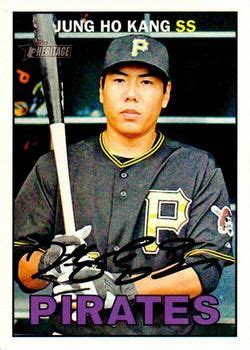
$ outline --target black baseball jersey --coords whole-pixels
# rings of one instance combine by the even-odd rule
[[[92,231],[87,240],[88,245],[96,244],[95,250],[100,254],[118,250],[133,240],[143,237],[154,237],[155,241],[136,250],[137,256],[128,263],[132,269],[148,265],[155,271],[184,258],[187,264],[204,261],[200,264],[192,265],[202,284],[204,294],[216,289],[223,266],[233,262],[231,242],[232,231],[228,224],[231,214],[227,192],[221,170],[217,168],[211,155],[204,151],[167,139],[160,132],[157,141],[149,151],[139,157],[123,161],[116,156],[109,153],[103,141],[103,134],[82,141],[68,148],[69,167],[75,220],[77,230],[86,225],[92,225]],[[15,226],[15,237],[17,241],[24,237],[34,234],[49,245],[54,235],[65,233],[53,151],[40,158],[25,182],[16,199]],[[145,327],[142,324],[140,332],[135,326],[115,330],[111,327],[104,332],[105,327],[99,327],[97,331],[87,331],[82,327],[76,327],[72,334],[93,334],[97,332],[111,334],[134,334],[135,330],[144,334],[146,328],[149,334],[154,334],[153,327]],[[168,327],[159,325],[156,334],[185,334],[184,329],[190,330],[190,326]],[[180,240],[193,239],[189,249],[172,249]],[[111,272],[122,272],[121,268],[117,267],[111,258],[107,260],[107,270]],[[208,264],[212,257],[218,264]],[[54,327],[60,330],[60,326]]]

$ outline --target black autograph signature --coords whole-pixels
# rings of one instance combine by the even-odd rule
[[[184,255],[193,248],[196,244],[193,238],[182,238],[163,240],[158,246],[160,250],[164,250],[167,254],[171,254],[171,261],[168,265],[164,265],[163,270],[154,271],[152,267],[148,266],[143,266],[132,268],[129,264],[137,255],[136,250],[151,244],[155,242],[155,237],[149,236],[147,237],[143,237],[133,240],[124,246],[118,251],[107,252],[95,258],[95,259],[80,261],[82,257],[86,256],[90,252],[95,251],[97,247],[96,244],[88,246],[85,244],[76,247],[72,253],[65,256],[66,252],[66,246],[59,242],[53,241],[53,244],[60,246],[62,250],[60,255],[51,265],[36,273],[31,277],[52,281],[44,274],[64,263],[65,266],[74,266],[74,270],[70,273],[68,283],[81,283],[95,280],[101,277],[106,270],[108,258],[112,258],[114,266],[121,268],[123,270],[115,282],[118,285],[128,284],[144,278],[152,274],[151,279],[158,279],[193,266],[206,263],[208,268],[212,264],[218,264],[218,260],[214,258],[206,258],[190,263],[185,263]],[[97,273],[92,276],[81,278],[75,278],[75,275],[85,267],[92,267],[95,266]],[[30,252],[27,258],[28,260],[32,253]]]

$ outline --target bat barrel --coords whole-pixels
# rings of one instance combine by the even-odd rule
[[[51,57],[47,56],[45,57],[40,57],[40,63],[42,76],[42,80],[45,98],[48,111],[48,116],[51,124],[64,122],[63,117],[60,86],[58,72],[57,57]],[[35,28],[35,35],[38,42],[43,44],[47,46],[56,46],[55,35],[55,31],[53,23],[53,14],[33,14],[33,24]]]

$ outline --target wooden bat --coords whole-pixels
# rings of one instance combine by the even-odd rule
[[[42,76],[42,80],[45,97],[50,125],[51,138],[54,151],[57,172],[61,199],[64,223],[65,231],[66,236],[75,234],[75,224],[70,183],[66,141],[65,127],[63,115],[62,100],[58,71],[57,61],[57,57],[40,57],[40,63]],[[33,23],[35,30],[36,39],[43,42],[47,42],[47,45],[56,45],[55,37],[55,33],[53,25],[53,14],[33,14]]]

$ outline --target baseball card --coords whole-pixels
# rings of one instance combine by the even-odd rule
[[[10,336],[16,344],[24,337],[28,343],[38,336],[42,341],[67,342],[79,340],[92,344],[96,341],[112,342],[122,349],[121,341],[159,341],[163,344],[185,338],[195,341],[204,337],[237,340],[239,335],[237,282],[238,232],[238,127],[239,123],[238,82],[239,13],[236,8],[192,9],[165,7],[142,9],[91,8],[82,4],[80,9],[17,9],[12,11],[12,67],[13,75],[12,98],[12,200],[13,205],[11,250],[12,254],[12,323]]]
[[[16,171],[14,177],[15,215],[14,220],[14,266],[15,286],[14,335],[111,336],[159,336],[236,335],[235,274],[236,165],[236,133],[237,107],[236,80],[237,12],[149,12],[79,12],[32,13],[14,12],[13,16],[14,30],[14,162]]]

